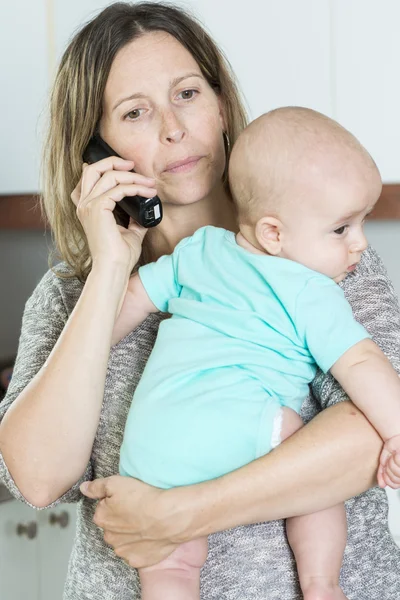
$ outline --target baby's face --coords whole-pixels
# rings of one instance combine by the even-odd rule
[[[313,185],[302,192],[288,220],[284,222],[282,250],[280,256],[298,262],[339,282],[355,269],[367,244],[364,232],[364,221],[373,208],[381,192],[381,182],[378,172],[371,171],[367,178],[350,178],[333,182],[325,181],[323,185]]]

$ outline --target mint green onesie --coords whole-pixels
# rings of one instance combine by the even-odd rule
[[[173,253],[139,269],[139,276],[151,300],[160,311],[171,313],[172,317],[161,322],[155,345],[134,395],[127,419],[120,457],[120,474],[134,477],[161,488],[185,485],[215,478],[240,467],[270,451],[274,425],[283,405],[299,412],[318,366],[325,372],[353,345],[370,336],[362,326],[354,320],[351,308],[339,286],[330,279],[293,261],[271,256],[251,253],[237,244],[233,232],[209,226],[200,229],[192,236],[181,241]]]

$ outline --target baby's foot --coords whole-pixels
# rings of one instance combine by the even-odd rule
[[[303,588],[303,594],[304,600],[348,600],[340,588],[338,584],[321,580],[316,581],[310,582],[304,590]]]

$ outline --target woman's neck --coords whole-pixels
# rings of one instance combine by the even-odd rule
[[[224,189],[220,194],[211,198],[207,198],[188,205],[175,205],[167,204],[163,206],[164,212],[162,222],[155,228],[148,231],[145,240],[150,260],[155,260],[162,255],[172,253],[175,247],[182,239],[191,235],[199,228],[207,225],[211,225],[224,228],[234,232],[238,232],[234,204]]]

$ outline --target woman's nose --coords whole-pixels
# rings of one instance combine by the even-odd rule
[[[164,111],[162,115],[161,135],[161,139],[163,143],[179,143],[184,137],[186,132],[184,127],[180,120],[176,114],[172,109],[168,111]]]

